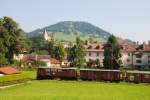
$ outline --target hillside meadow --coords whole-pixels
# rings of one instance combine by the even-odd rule
[[[150,100],[150,85],[148,84],[143,84],[123,83],[115,83],[103,82],[83,81],[77,81],[51,80],[35,80],[28,83],[17,86],[12,87],[3,89],[0,89],[0,100]]]

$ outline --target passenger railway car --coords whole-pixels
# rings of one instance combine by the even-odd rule
[[[127,71],[126,76],[126,81],[129,82],[142,83],[150,83],[150,72],[146,71]]]
[[[107,70],[93,69],[81,69],[80,72],[80,78],[83,80],[91,80],[106,81],[120,81],[120,71],[118,70]]]
[[[38,67],[37,74],[37,79],[52,79],[56,78],[65,79],[76,79],[77,77],[77,73],[76,68],[61,68],[47,67],[40,67],[39,69]]]

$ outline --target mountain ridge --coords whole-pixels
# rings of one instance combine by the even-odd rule
[[[47,32],[51,34],[52,33],[63,32],[65,34],[69,34],[67,35],[72,34],[86,35],[89,34],[87,35],[92,35],[99,36],[103,38],[108,38],[106,37],[110,36],[110,33],[90,23],[82,21],[63,21],[59,22],[55,24],[47,26],[46,27],[37,29],[31,32],[27,33],[27,35],[31,36],[35,36],[44,31],[45,30],[49,31]]]
[[[53,34],[56,39],[60,41],[69,41],[74,42],[76,37],[76,36],[80,36],[82,40],[88,40],[89,38],[93,38],[94,41],[102,42],[106,42],[108,38],[111,34],[108,32],[88,22],[82,21],[61,21],[59,22],[58,22],[54,24],[41,28],[39,28],[33,31],[26,34],[27,37],[33,37],[39,35],[45,31],[46,30],[49,34]],[[124,39],[124,41],[131,43],[132,43],[132,41]]]

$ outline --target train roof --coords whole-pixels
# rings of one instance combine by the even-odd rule
[[[116,70],[104,69],[79,69],[81,70],[85,70],[98,71],[116,71],[114,72],[119,71],[121,70]]]
[[[65,68],[57,67],[52,67],[42,66],[37,68],[44,68],[42,69],[46,68],[45,69],[49,68],[58,69],[76,69],[78,68],[73,68],[69,67]]]
[[[139,71],[135,70],[131,71],[132,70],[127,70],[128,73],[141,73],[146,74],[150,74],[150,71]]]
[[[85,70],[89,71],[87,70],[96,71],[107,71],[116,72],[120,72],[120,70],[116,70],[106,69],[92,69],[87,68],[83,69],[79,69],[81,70]],[[150,74],[150,71],[145,71],[131,70],[126,70],[127,73],[137,73]],[[64,68],[52,67],[42,66],[38,68],[48,69],[47,68],[60,69],[75,69],[76,70],[78,68],[74,68],[68,67],[70,68],[66,67],[68,68]]]

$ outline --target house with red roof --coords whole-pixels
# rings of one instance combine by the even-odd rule
[[[16,68],[10,67],[1,67],[0,70],[0,74],[8,75],[13,74],[19,73],[19,72]]]
[[[126,42],[121,39],[118,40],[119,43],[122,47],[121,51],[121,55],[122,65],[126,68],[133,69],[131,68],[144,69],[150,69],[150,41],[148,44],[144,43],[139,45],[140,44],[130,44]],[[105,44],[95,43],[89,43],[85,45],[84,46],[85,51],[86,53],[86,57],[85,55],[86,62],[91,61],[89,60],[94,60],[99,59],[101,66],[103,66],[103,62],[104,56],[103,57],[104,51],[103,47],[104,45]]]
[[[143,44],[138,45],[135,52],[134,51],[132,55],[134,56],[133,57],[133,67],[137,69],[150,69],[150,40],[146,45],[145,41]]]
[[[50,61],[50,66],[55,67],[60,67],[60,61],[54,58],[51,58]]]
[[[94,43],[89,43],[85,45],[84,46],[84,47],[86,54],[85,58],[86,62],[91,61],[89,60],[94,60],[98,59],[100,61],[100,65],[103,66],[103,57],[104,59],[103,55],[104,51],[103,46],[102,44]]]
[[[48,65],[46,66],[60,67],[60,61],[54,58],[50,58],[52,57],[49,55],[40,55],[30,54],[26,54],[22,55],[22,53],[20,57],[19,55],[14,58],[18,58],[16,60],[20,61],[19,62],[31,64],[35,62],[36,61],[42,61],[46,63]]]

